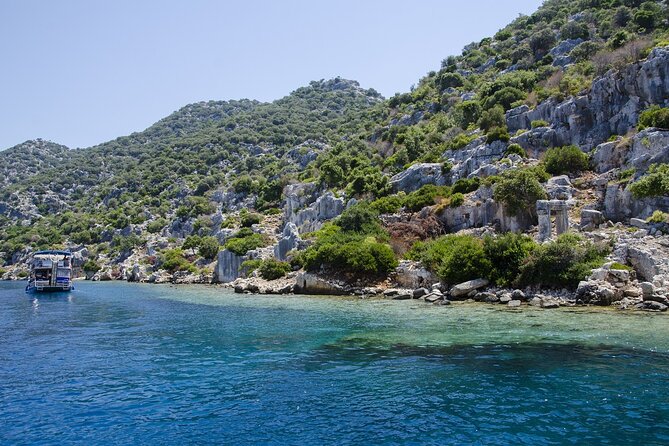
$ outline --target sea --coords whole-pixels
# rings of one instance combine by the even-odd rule
[[[120,282],[78,282],[71,293],[25,294],[25,282],[0,282],[0,445],[167,445],[216,444],[311,445],[669,445],[669,316],[600,308],[512,309],[502,306],[464,303],[438,307],[419,301],[397,301],[351,297],[240,295],[218,286],[132,284]]]

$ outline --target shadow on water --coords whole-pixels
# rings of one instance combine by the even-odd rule
[[[362,338],[347,338],[334,343],[324,345],[312,351],[305,359],[305,367],[310,368],[346,364],[365,365],[382,361],[391,361],[410,358],[416,360],[453,365],[481,373],[488,371],[496,373],[523,370],[531,370],[547,373],[556,368],[568,368],[584,366],[616,366],[623,362],[627,364],[650,364],[669,370],[669,354],[607,345],[589,345],[570,343],[536,343],[464,345],[447,345],[421,346],[402,344],[385,344],[379,341]]]

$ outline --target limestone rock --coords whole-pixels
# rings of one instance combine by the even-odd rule
[[[394,176],[390,179],[390,183],[395,191],[399,191],[412,192],[427,184],[446,185],[446,178],[442,171],[442,163],[418,163],[411,166],[406,170]]]
[[[453,297],[462,297],[467,295],[473,291],[486,286],[490,283],[487,279],[480,278],[469,281],[453,286],[450,291],[450,295]]]

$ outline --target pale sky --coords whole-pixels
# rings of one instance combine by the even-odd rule
[[[429,71],[438,68],[443,57],[460,53],[464,45],[491,35],[522,13],[530,14],[541,4],[541,0],[343,0],[327,2],[311,0],[247,0],[234,2],[221,0],[0,0],[0,86],[0,150],[30,139],[43,138],[75,148],[90,146],[143,129],[186,104],[203,100],[252,99],[274,101],[311,81],[339,76],[359,81],[364,88],[374,88],[387,97],[407,90]]]

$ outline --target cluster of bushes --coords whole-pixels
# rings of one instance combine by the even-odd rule
[[[183,271],[187,271],[193,273],[197,271],[194,265],[186,259],[182,249],[169,249],[160,254],[159,259],[160,267],[170,272]]]
[[[630,189],[633,195],[637,198],[660,196],[665,196],[669,195],[669,164],[654,164],[649,167],[648,173],[643,176],[638,180],[630,185]]]
[[[199,256],[210,260],[216,257],[220,249],[220,245],[217,238],[212,236],[207,236],[189,235],[184,241],[181,248],[185,250],[190,249],[194,252],[197,248]]]
[[[249,228],[242,228],[234,235],[226,241],[224,247],[238,256],[243,256],[249,251],[266,245],[266,239],[260,234],[255,233]]]
[[[467,192],[478,189],[477,180],[465,180],[459,184],[457,191],[447,186],[438,186],[431,184],[425,185],[418,190],[407,194],[403,193],[379,198],[370,203],[370,208],[379,214],[395,213],[404,208],[408,211],[413,212],[417,212],[427,206],[431,206],[437,204],[443,199],[449,199],[454,192]],[[471,189],[476,183],[476,189]]]
[[[387,232],[382,229],[378,221],[378,215],[366,205],[357,205],[348,209],[332,224],[327,224],[320,230],[313,234],[314,242],[309,248],[299,254],[297,260],[303,267],[309,271],[343,272],[354,276],[385,276],[397,266],[397,261],[392,249],[386,242],[388,238]]]
[[[451,285],[479,278],[486,278],[500,286],[517,286],[536,285],[573,288],[590,274],[591,269],[602,266],[609,247],[596,245],[573,234],[563,234],[554,241],[539,245],[526,235],[509,233],[495,237],[487,237],[482,239],[466,235],[447,235],[431,241],[416,243],[406,256],[412,259],[421,261],[427,268],[436,273],[443,282]]]
[[[272,258],[267,259],[257,259],[244,261],[241,266],[249,273],[258,270],[261,277],[266,280],[275,280],[282,277],[292,269],[289,263]]]

